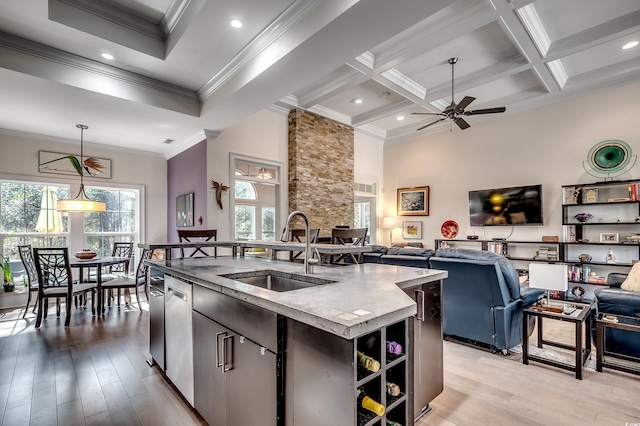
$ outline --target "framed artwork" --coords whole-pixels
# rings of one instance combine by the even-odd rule
[[[619,234],[617,233],[600,233],[600,242],[603,243],[618,243],[619,241]]]
[[[194,193],[190,193],[176,197],[176,226],[179,227],[194,226]]]
[[[402,226],[403,232],[403,239],[422,239],[422,221],[404,221]]]
[[[39,151],[38,170],[41,173],[61,174],[78,176],[79,172],[74,167],[70,158],[74,156],[79,164],[79,156],[73,154],[69,154],[43,151]],[[111,179],[111,160],[107,159],[85,156],[83,159],[84,166],[82,171],[84,176],[107,179]]]
[[[428,185],[423,187],[405,188],[399,188],[397,191],[397,216],[429,216],[429,189]]]

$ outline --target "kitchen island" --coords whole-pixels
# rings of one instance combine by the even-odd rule
[[[419,392],[414,388],[414,361],[441,385],[442,369],[441,361],[442,341],[439,310],[440,284],[447,272],[373,264],[366,264],[341,267],[315,267],[312,275],[304,275],[301,265],[264,259],[221,257],[150,261],[152,278],[157,284],[162,278],[165,294],[166,359],[163,363],[167,376],[210,424],[337,425],[385,425],[387,420],[411,425],[415,412],[414,399]],[[441,354],[430,370],[423,363],[421,349],[414,345],[414,334],[423,327],[414,325],[434,316],[433,309],[438,310],[437,331],[431,332],[430,353]],[[359,407],[358,390],[387,408],[380,416]],[[424,287],[436,284],[435,299],[425,311]],[[386,382],[394,380],[401,392],[392,396],[386,394]],[[172,300],[182,301],[181,321],[174,318]],[[385,350],[388,340],[397,343],[400,350],[390,353]],[[359,366],[358,359],[363,355],[370,358],[369,369]],[[416,407],[426,408],[430,401],[416,401]],[[185,312],[192,312],[192,324],[186,324]],[[172,342],[176,339],[182,340],[176,350]],[[185,333],[193,336],[185,340]]]

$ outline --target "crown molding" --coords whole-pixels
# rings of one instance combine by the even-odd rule
[[[173,31],[185,12],[188,8],[192,0],[173,0],[164,16],[161,21],[160,26],[162,32],[165,40]]]
[[[208,140],[208,134],[212,135],[214,140],[221,133],[211,130],[204,129],[187,140],[170,145],[170,149],[166,151],[164,155],[167,160],[177,155],[199,143]]]

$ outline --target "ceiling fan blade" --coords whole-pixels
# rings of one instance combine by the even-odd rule
[[[421,112],[413,112],[410,114],[417,115],[445,115],[441,113],[437,113]]]
[[[476,98],[468,96],[465,96],[457,106],[458,111],[459,110],[463,110],[472,102],[476,99]]]
[[[445,120],[447,118],[445,117],[428,124],[417,129],[415,130],[418,131],[419,131],[435,124]]]
[[[476,115],[485,114],[498,113],[502,113],[506,111],[506,107],[500,107],[496,108],[491,108],[483,109],[468,111],[464,112],[464,115]]]
[[[460,129],[464,130],[470,127],[470,125],[463,119],[459,117],[457,117],[452,120],[460,127]]]

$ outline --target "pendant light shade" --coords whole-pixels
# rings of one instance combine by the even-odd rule
[[[83,134],[84,130],[88,129],[88,126],[82,124],[78,124],[75,126],[81,130],[81,142],[80,167],[80,190],[74,199],[58,200],[56,207],[58,211],[67,212],[106,212],[106,204],[103,202],[91,200],[86,194],[83,182],[83,170],[84,166],[83,149]]]

